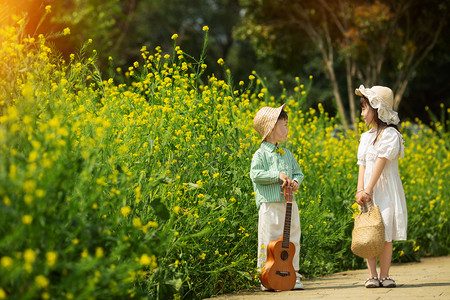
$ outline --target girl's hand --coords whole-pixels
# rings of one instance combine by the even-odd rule
[[[298,190],[299,188],[299,184],[296,182],[298,181],[292,180],[291,187],[292,187],[292,191],[294,192]]]
[[[364,202],[368,202],[372,200],[372,196],[364,191],[365,190],[360,190],[362,191],[357,192],[356,196],[355,194],[356,202],[361,206],[365,205],[364,204]]]
[[[361,191],[361,200],[364,202],[368,202],[372,200],[372,196],[363,191],[362,193]]]
[[[362,191],[360,191],[356,193],[355,198],[356,202],[361,206],[365,205],[364,204],[364,203],[362,199],[362,194],[364,194],[364,192]]]
[[[285,174],[281,172],[279,174],[279,179],[283,182],[281,186],[283,188],[287,186],[291,186],[292,182],[291,178]]]

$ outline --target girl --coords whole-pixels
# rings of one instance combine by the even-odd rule
[[[356,95],[361,96],[360,102],[362,110],[361,114],[367,126],[373,126],[370,130],[362,134],[357,156],[359,168],[358,184],[355,198],[357,203],[362,206],[372,199],[374,204],[379,207],[385,228],[385,246],[380,256],[380,278],[377,272],[377,257],[367,259],[367,264],[370,277],[365,282],[366,288],[381,287],[395,287],[397,283],[389,276],[392,254],[392,240],[407,240],[407,213],[405,197],[398,169],[398,159],[403,156],[404,150],[403,139],[397,127],[399,121],[398,114],[393,109],[393,93],[391,89],[381,86],[375,86],[371,88],[366,88],[362,85],[354,91]]]

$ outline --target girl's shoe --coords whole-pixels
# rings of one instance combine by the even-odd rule
[[[396,286],[396,284],[394,280],[388,276],[389,277],[386,277],[382,278],[380,283],[382,287],[391,288],[397,287]]]
[[[368,288],[376,288],[380,287],[380,282],[377,277],[370,277],[372,278],[368,278],[365,282],[365,287]]]

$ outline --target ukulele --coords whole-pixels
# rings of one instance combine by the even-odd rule
[[[286,291],[294,288],[296,280],[296,274],[293,265],[293,259],[295,252],[295,245],[290,240],[290,230],[293,194],[292,187],[285,187],[283,192],[286,202],[286,209],[283,235],[277,240],[270,241],[267,247],[267,260],[260,275],[260,280],[264,287],[269,289]]]

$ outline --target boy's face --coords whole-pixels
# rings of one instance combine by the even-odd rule
[[[277,143],[280,142],[284,142],[287,140],[288,132],[289,132],[288,127],[288,120],[286,119],[282,119],[278,120],[269,136],[271,140],[272,140]]]

